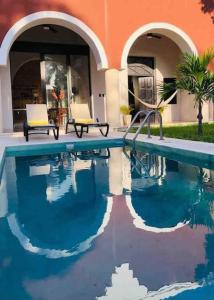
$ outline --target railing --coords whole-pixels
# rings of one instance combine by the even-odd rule
[[[134,117],[130,125],[127,129],[125,133],[123,138],[125,139],[128,134],[130,130],[133,126],[138,116],[143,115],[145,116],[143,120],[137,130],[132,140],[134,142],[136,141],[137,137],[146,123],[148,124],[147,128],[148,132],[148,138],[151,138],[151,133],[150,126],[151,116],[157,114],[159,118],[160,134],[160,140],[163,140],[163,134],[162,121],[162,117],[159,111],[155,109],[153,110],[147,110],[149,111],[142,110],[137,113]]]
[[[134,150],[131,150],[129,155],[128,153],[125,147],[123,149],[123,153],[128,160],[130,161],[131,165],[131,169],[136,171],[136,172],[140,177],[153,179],[156,180],[161,179],[164,173],[164,161],[163,157],[160,157],[155,154],[148,153],[146,154],[142,157],[138,157],[138,152]]]

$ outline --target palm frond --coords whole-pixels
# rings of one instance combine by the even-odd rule
[[[176,80],[175,82],[169,83],[161,83],[158,87],[158,93],[160,96],[161,102],[159,104],[163,101],[167,100],[175,91],[176,89]]]
[[[192,54],[187,54],[189,53],[184,54],[182,62],[177,66],[177,81],[176,79],[178,89],[185,90],[190,93],[195,95],[196,102],[199,101],[206,101],[210,100],[214,101],[214,89],[213,91],[214,83],[214,73],[208,70],[208,66],[214,57],[214,48],[209,48],[208,50],[199,56]]]
[[[214,48],[212,47],[213,48],[208,48],[203,54],[199,56],[199,60],[201,64],[202,65],[203,65],[206,70],[207,68],[210,63],[214,58]]]

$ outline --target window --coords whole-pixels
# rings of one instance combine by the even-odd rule
[[[170,83],[175,83],[176,79],[177,78],[164,78],[164,83],[167,83],[165,84]],[[175,95],[172,100],[171,100],[169,104],[177,104],[177,95]],[[173,92],[174,93],[176,89],[174,89]]]

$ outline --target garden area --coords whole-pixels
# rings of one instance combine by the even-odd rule
[[[160,102],[156,105],[149,105],[136,96],[130,91],[129,91],[135,98],[152,111],[159,111],[159,114],[163,114],[163,111],[170,102],[172,98],[178,90],[185,91],[194,96],[194,104],[197,109],[197,124],[173,125],[165,125],[163,129],[165,137],[181,139],[214,143],[214,123],[203,123],[203,104],[206,102],[214,102],[214,73],[209,68],[214,59],[214,48],[210,48],[202,54],[198,56],[194,54],[184,54],[181,63],[177,65],[176,80],[170,83],[163,83],[159,85]],[[121,106],[120,110],[124,119],[124,125],[127,125],[127,118],[133,109],[131,107],[127,107]],[[159,128],[154,125],[151,128],[151,135],[158,136],[160,135]],[[147,133],[147,128],[142,128],[141,133]],[[131,128],[130,132],[136,132],[137,128]],[[145,119],[147,115],[144,110]]]
[[[163,126],[164,137],[174,138],[181,139],[197,141],[201,141],[205,142],[214,143],[214,123],[204,123],[203,126],[203,135],[198,135],[198,124],[184,125]],[[151,126],[151,135],[158,136],[159,136],[159,127],[153,126]],[[147,128],[143,128],[141,133],[147,133]],[[137,128],[133,128],[130,132],[134,132],[138,129]]]

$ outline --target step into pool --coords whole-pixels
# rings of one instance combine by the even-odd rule
[[[134,149],[127,147],[88,149],[70,147],[67,152],[39,154],[32,153],[16,156],[6,156],[3,168],[0,189],[0,300],[132,300],[152,299],[193,300],[214,300],[214,167],[207,162],[180,156],[176,156],[138,147]]]

